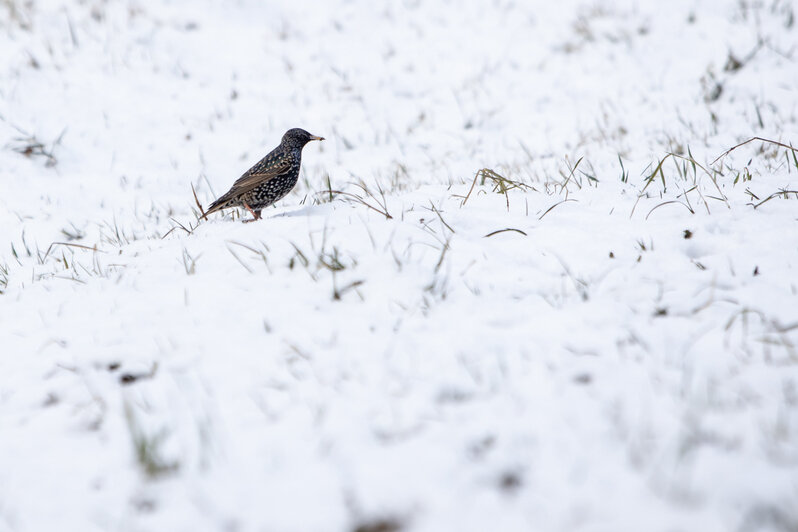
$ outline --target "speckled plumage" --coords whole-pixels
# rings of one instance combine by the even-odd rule
[[[253,220],[260,219],[260,211],[281,199],[296,185],[300,169],[302,148],[312,140],[324,140],[323,137],[314,136],[302,129],[294,128],[285,133],[279,146],[273,150],[235,181],[231,189],[220,197],[209,206],[204,216],[223,209],[242,206],[253,214]]]

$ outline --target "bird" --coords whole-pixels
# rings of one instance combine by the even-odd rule
[[[270,152],[235,181],[230,190],[211,203],[203,214],[203,218],[207,220],[208,215],[223,209],[242,206],[252,214],[253,218],[245,221],[249,222],[261,219],[261,210],[270,206],[288,194],[297,183],[300,169],[302,149],[308,142],[316,140],[323,141],[323,137],[313,135],[301,128],[288,129],[282,138],[280,145]]]

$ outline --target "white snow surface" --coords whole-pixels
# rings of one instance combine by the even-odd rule
[[[754,137],[798,146],[798,9],[791,0],[559,1],[285,1],[1,0],[0,19],[0,532],[65,531],[742,531],[798,531],[798,162],[788,146],[752,141],[713,161],[730,147]],[[227,211],[200,222],[191,187],[206,206],[293,127],[302,127],[328,140],[306,146],[298,187],[255,223],[239,223],[247,212]]]

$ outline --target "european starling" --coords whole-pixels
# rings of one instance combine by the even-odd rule
[[[211,213],[227,208],[242,206],[252,213],[254,217],[251,221],[260,219],[262,209],[271,205],[287,195],[297,183],[300,168],[302,148],[312,140],[323,141],[323,137],[315,136],[300,128],[295,128],[287,131],[282,138],[280,145],[268,154],[236,180],[230,190],[212,203],[204,214],[205,219]]]

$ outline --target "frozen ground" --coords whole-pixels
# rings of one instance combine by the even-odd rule
[[[123,1],[0,1],[0,531],[561,531],[798,531],[798,163],[795,152],[771,142],[751,141],[714,162],[726,149],[755,136],[798,145],[798,27],[796,5],[784,0],[637,2],[397,2]],[[289,127],[303,127],[328,139],[307,146],[300,185],[259,223],[241,224],[235,211],[199,224],[191,186],[205,205],[275,144]]]

